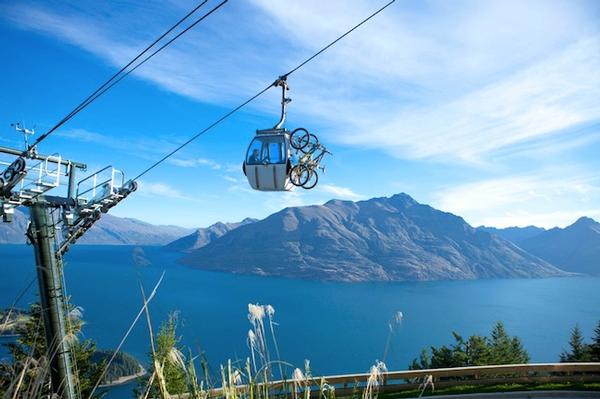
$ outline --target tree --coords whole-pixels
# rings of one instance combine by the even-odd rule
[[[24,378],[20,388],[20,392],[30,392],[36,389],[40,397],[49,396],[50,390],[49,374],[47,369],[49,356],[47,349],[41,312],[41,306],[37,303],[30,305],[28,321],[17,328],[15,332],[18,336],[17,341],[6,345],[11,355],[10,363],[0,365],[0,393],[4,393],[15,387],[10,385],[23,373]],[[105,363],[96,363],[91,360],[93,354],[96,350],[95,343],[91,340],[80,341],[77,337],[83,324],[81,320],[81,312],[79,308],[71,308],[68,319],[67,334],[71,344],[71,350],[73,363],[76,369],[75,374],[78,389],[84,397],[88,397],[93,387],[100,377]]]
[[[528,363],[529,359],[529,355],[523,347],[518,337],[510,337],[506,331],[504,326],[501,322],[497,322],[493,329],[489,338],[484,336],[474,335],[470,336],[466,341],[462,336],[455,332],[452,333],[456,344],[451,346],[431,347],[431,356],[427,350],[423,349],[420,356],[419,360],[414,359],[408,368],[413,369],[418,369],[475,366],[495,364]]]
[[[498,321],[491,333],[490,358],[491,364],[514,364],[527,363],[529,360],[529,355],[524,349],[518,337],[509,337],[504,325],[501,321]]]
[[[563,352],[560,356],[560,362],[584,362],[592,360],[592,351],[589,345],[587,345],[583,342],[583,338],[581,330],[577,323],[571,332],[571,336],[569,341],[570,351],[568,352]]]
[[[420,360],[414,359],[409,367],[410,370],[418,370],[429,369],[431,368],[429,352],[428,353],[427,349],[423,348],[421,351],[419,359]]]
[[[431,368],[459,367],[461,366],[460,361],[457,361],[457,351],[454,349],[444,345],[439,348],[431,347],[431,353],[432,351],[431,360]]]
[[[487,338],[482,336],[476,335],[472,335],[469,339],[466,347],[467,361],[468,365],[474,366],[478,366],[490,364],[491,351],[490,350]]]
[[[176,336],[177,319],[174,314],[170,314],[168,318],[161,326],[158,333],[155,338],[155,348],[150,354],[150,362],[152,365],[152,371],[149,378],[153,379],[149,397],[168,397],[169,395],[180,394],[187,392],[186,365],[180,347],[180,338]],[[142,392],[145,390],[145,382],[140,388]]]
[[[596,362],[600,362],[600,321],[599,321],[597,326],[594,331],[594,335],[592,338],[592,342],[589,346],[590,352],[590,360]]]

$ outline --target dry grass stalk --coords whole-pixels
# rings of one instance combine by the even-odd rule
[[[419,399],[423,395],[425,391],[428,386],[431,387],[432,392],[434,392],[435,388],[432,375],[429,375],[425,376],[423,381],[418,388],[422,390],[421,391],[419,395]]]
[[[160,278],[154,287],[150,295],[147,300],[144,300],[143,306],[140,310],[128,329],[124,336],[106,365],[98,380],[94,386],[87,399],[91,399],[96,391],[105,375],[108,370],[108,368],[117,355],[139,319],[146,310],[149,303],[154,297],[164,277],[165,273],[164,271]]]
[[[371,367],[368,379],[367,380],[367,384],[363,392],[362,399],[376,399],[378,395],[379,390],[379,386],[383,384],[383,379],[384,375],[387,371],[387,367],[384,363],[380,361],[376,361],[376,364]]]

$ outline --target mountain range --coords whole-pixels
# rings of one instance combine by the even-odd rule
[[[262,220],[248,218],[236,223],[216,223],[206,228],[188,229],[175,226],[159,226],[133,219],[104,215],[79,243],[88,244],[163,245],[165,250],[181,253],[180,262],[198,268],[228,272],[341,281],[385,281],[565,276],[575,273],[600,275],[600,223],[586,217],[565,228],[545,229],[533,226],[498,229],[484,226],[473,228],[461,218],[417,202],[405,193],[387,198],[376,198],[358,202],[333,200],[323,205],[286,208]],[[12,223],[0,223],[0,243],[24,243],[28,216],[18,209]]]
[[[511,240],[516,244],[529,252],[566,271],[595,275],[600,275],[600,224],[589,217],[581,217],[573,224],[564,228],[557,227],[547,230],[535,227],[499,229],[490,229],[497,234]],[[489,231],[489,228],[483,228]]]
[[[106,213],[77,243],[84,244],[129,245],[165,245],[177,239],[192,233],[194,229],[171,226],[155,225],[138,220],[129,218],[121,218]],[[0,223],[0,243],[9,243],[20,244],[26,241],[25,235],[28,222],[28,215],[21,209],[16,209],[12,223]]]
[[[399,194],[388,198],[377,198],[358,202],[334,200],[322,205],[287,208],[262,220],[239,227],[204,246],[190,251],[181,259],[182,263],[203,269],[239,273],[340,281],[386,281],[565,276],[567,273],[499,236],[470,226],[462,218],[419,203],[406,194]]]
[[[478,228],[499,236],[505,239],[514,243],[518,243],[524,240],[535,236],[546,231],[544,228],[534,226],[520,227],[515,227],[499,228],[482,226]]]

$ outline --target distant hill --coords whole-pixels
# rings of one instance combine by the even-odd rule
[[[185,228],[174,226],[169,226],[155,225],[134,219],[117,217],[106,213],[78,242],[82,244],[138,245],[164,245],[175,240],[191,233],[194,229]],[[28,219],[27,215],[20,209],[16,209],[13,221],[12,223],[0,223],[0,243],[24,243]]]
[[[554,228],[519,242],[519,246],[532,253],[566,271],[596,275],[600,275],[600,224],[592,219],[587,217],[582,217],[573,224],[565,228]]]
[[[183,257],[182,263],[210,270],[231,272],[342,281],[386,281],[564,276],[566,273],[498,236],[472,227],[459,217],[418,203],[405,193],[388,198],[378,198],[357,202],[333,200],[324,205],[287,208],[264,219],[237,228]]]
[[[189,235],[178,239],[165,246],[166,250],[180,252],[190,252],[205,246],[228,232],[237,228],[257,221],[257,219],[247,218],[237,223],[226,223],[218,222],[206,228],[202,228],[198,229]]]
[[[26,239],[25,238],[25,233],[27,228],[28,222],[28,218],[23,212],[16,208],[13,220],[11,223],[3,223],[0,219],[0,243],[24,243]]]
[[[146,373],[146,371],[139,361],[129,354],[124,352],[118,352],[114,357],[102,380],[102,385],[109,385],[117,383],[121,383],[138,377]],[[111,350],[96,350],[91,357],[91,361],[95,363],[102,363],[106,364],[115,353]]]
[[[491,227],[481,226],[477,228],[497,235],[507,240],[517,244],[521,241],[535,236],[540,234],[546,231],[546,229],[534,226],[520,227],[497,228]]]

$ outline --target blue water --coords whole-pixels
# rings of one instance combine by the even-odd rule
[[[180,313],[182,343],[196,352],[204,351],[213,369],[228,359],[245,359],[248,355],[246,340],[249,323],[247,319],[247,303],[272,304],[276,310],[276,331],[283,359],[296,365],[302,365],[309,358],[314,374],[365,372],[375,360],[381,358],[388,332],[387,323],[396,310],[404,312],[404,323],[394,336],[387,362],[389,369],[405,369],[410,360],[417,357],[422,347],[452,343],[451,330],[464,334],[488,334],[496,320],[504,321],[509,332],[520,337],[534,362],[557,361],[560,353],[567,345],[570,329],[578,322],[588,337],[600,318],[600,278],[571,278],[348,284],[236,275],[207,272],[176,264],[177,255],[163,252],[160,248],[146,246],[143,250],[151,265],[142,266],[130,246],[85,246],[77,245],[65,256],[65,284],[73,303],[84,308],[85,337],[93,338],[100,348],[115,348],[142,305],[139,283],[149,292],[165,270],[165,277],[150,308],[155,328],[172,310]],[[18,245],[0,245],[0,307],[8,307],[35,274],[32,247]],[[145,319],[141,318],[123,348],[144,362],[150,349]],[[37,297],[35,285],[21,303],[22,308]],[[121,397],[130,387],[117,389]]]

